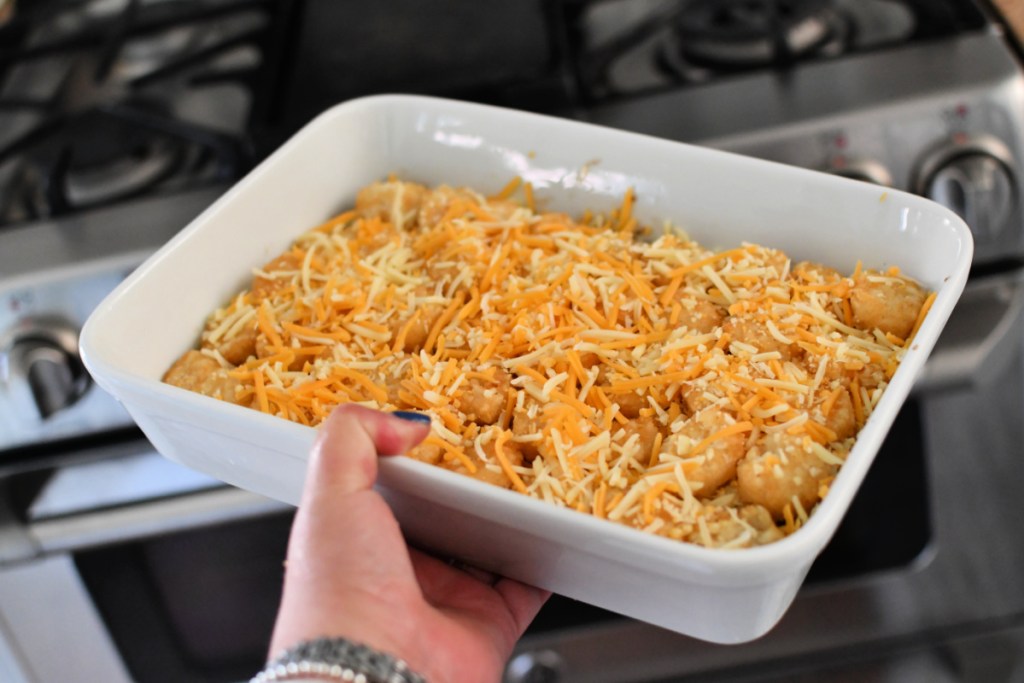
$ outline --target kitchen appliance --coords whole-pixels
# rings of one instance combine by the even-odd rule
[[[334,1],[208,0],[21,0],[0,11],[0,365],[0,407],[24,416],[0,431],[0,679],[13,680],[239,681],[260,667],[277,600],[290,509],[178,468],[156,455],[116,407],[98,397],[76,366],[69,336],[102,293],[314,113],[341,99],[385,89],[432,93],[553,113],[850,176],[931,196],[963,213],[975,234],[976,252],[971,280],[914,394],[900,415],[849,513],[781,623],[763,639],[737,648],[708,645],[555,596],[544,609],[509,662],[508,681],[803,680],[1020,681],[1024,638],[1024,545],[1017,530],[1024,377],[1022,326],[1021,122],[1024,112],[1019,45],[987,5],[966,1],[756,1],[558,0],[522,4],[499,19],[525,42],[500,45],[503,56],[530,55],[512,67],[472,69],[481,52],[441,49],[457,36],[486,36],[496,16],[475,13],[468,0],[450,3],[447,12],[397,0],[378,16],[390,33],[376,55],[366,40],[355,53],[341,48],[363,34],[352,4]],[[466,23],[452,32],[448,16]]]

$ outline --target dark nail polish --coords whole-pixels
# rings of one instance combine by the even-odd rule
[[[430,424],[431,420],[430,416],[426,414],[410,411],[393,411],[392,415],[401,419],[426,424]]]

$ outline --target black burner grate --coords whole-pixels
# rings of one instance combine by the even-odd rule
[[[585,116],[588,106],[770,70],[783,73],[807,62],[985,29],[986,18],[971,0],[527,0],[485,7],[474,0],[448,0],[444,9],[414,0],[382,0],[377,3],[333,0],[19,0],[13,17],[0,24],[0,226],[67,214],[141,195],[234,180],[316,113],[347,98],[382,92],[418,92],[571,116]]]
[[[292,14],[287,4],[264,0],[165,0],[161,2],[126,1],[111,10],[111,2],[43,1],[19,4],[15,17],[0,29],[0,122],[6,117],[13,123],[0,126],[0,161],[0,225],[71,213],[151,192],[229,181],[238,178],[253,164],[253,117],[267,113],[281,48],[276,37]]]
[[[969,0],[698,0],[567,0],[563,1],[580,94],[589,103],[720,80],[746,72],[770,70],[783,72],[801,63],[944,37],[986,27],[985,15]]]

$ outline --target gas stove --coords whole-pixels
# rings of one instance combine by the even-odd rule
[[[931,197],[964,215],[977,240],[971,283],[850,513],[780,627],[755,644],[733,648],[712,647],[555,596],[509,663],[507,681],[762,680],[846,666],[873,653],[902,662],[900,652],[1022,631],[1024,595],[1017,581],[1024,554],[1015,526],[1024,399],[1024,184],[1024,80],[1019,49],[989,5],[965,0],[529,0],[507,4],[452,0],[442,10],[416,0],[384,0],[359,6],[330,0],[0,0],[0,572],[0,673],[8,648],[23,653],[13,680],[234,681],[259,668],[276,602],[289,510],[182,470],[156,456],[118,404],[91,383],[77,357],[77,332],[91,310],[121,279],[311,117],[340,100],[380,92],[428,93],[564,116],[837,174]],[[89,654],[55,661],[46,645],[53,637],[90,643]],[[948,673],[949,656],[923,658],[920,680],[964,680]],[[61,595],[61,617],[18,595]],[[196,573],[222,586],[216,602],[185,579]]]
[[[10,13],[0,26],[0,225],[57,217],[157,193],[175,192],[234,180],[251,167],[253,159],[253,122],[267,106],[268,84],[274,81],[274,30],[279,30],[282,10],[268,2],[228,0],[143,2],[38,0],[34,2],[6,3]]]
[[[578,4],[575,23],[579,27],[574,57],[583,95],[590,103],[709,83],[745,73],[772,71],[784,73],[802,65],[940,39],[986,26],[983,14],[971,3],[892,2],[884,0],[787,0],[775,2],[752,2],[741,0],[698,0],[686,2],[666,0],[610,1]]]
[[[0,451],[40,451],[43,446],[130,428],[131,418],[108,396],[94,388],[77,355],[77,332],[93,307],[129,272],[254,164],[259,112],[267,107],[267,89],[256,86],[273,79],[275,42],[271,28],[282,10],[271,3],[228,0],[141,2],[42,0],[30,3],[5,2],[0,27],[0,386]]]

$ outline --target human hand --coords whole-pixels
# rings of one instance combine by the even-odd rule
[[[377,476],[377,454],[405,453],[428,434],[430,425],[350,404],[336,408],[321,429],[311,455],[305,489],[291,532],[283,596],[271,644],[272,655],[303,641],[323,636],[342,636],[406,660],[410,668],[432,683],[498,682],[515,643],[546,600],[548,592],[477,570],[465,570],[408,547],[386,501],[372,487]]]

